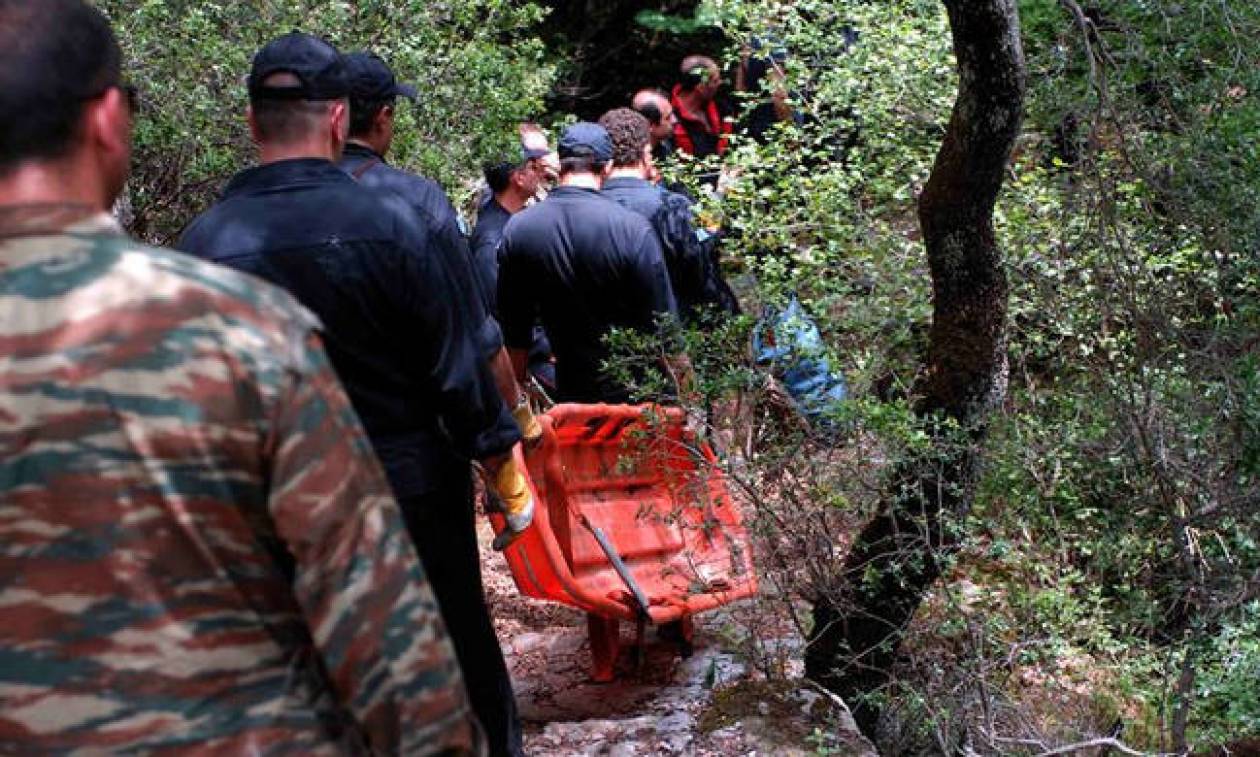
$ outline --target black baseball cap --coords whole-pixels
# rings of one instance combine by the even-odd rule
[[[382,101],[401,96],[414,101],[418,93],[414,86],[398,83],[393,72],[383,59],[374,53],[362,51],[345,54],[344,61],[349,77],[352,97],[358,100],[371,101]]]
[[[262,47],[254,57],[248,82],[249,94],[252,99],[309,100],[315,101],[339,99],[350,95],[350,81],[343,58],[332,44],[315,36],[295,31],[273,40]],[[298,85],[282,86],[264,86],[263,82],[272,75],[278,73],[290,73],[298,79]]]
[[[566,128],[557,144],[560,158],[585,157],[593,158],[596,162],[602,163],[611,160],[613,156],[613,146],[608,132],[600,125],[589,122],[578,122]]]

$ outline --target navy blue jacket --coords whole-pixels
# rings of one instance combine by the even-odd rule
[[[468,473],[467,460],[506,452],[519,438],[519,430],[500,397],[480,352],[473,312],[451,294],[464,286],[447,263],[452,254],[441,234],[418,223],[414,210],[395,194],[366,190],[332,163],[314,158],[279,162],[243,171],[231,180],[218,203],[191,223],[177,246],[187,252],[258,276],[290,291],[322,320],[326,348],[399,498],[426,493]]]
[[[492,312],[497,312],[497,287],[499,263],[498,257],[504,229],[513,215],[492,197],[481,206],[470,241],[471,253],[474,268],[480,283],[487,294],[487,306]]]
[[[476,303],[465,303],[479,312],[480,335],[484,357],[489,361],[503,346],[501,331],[488,306],[489,296],[473,268],[468,240],[463,233],[459,217],[442,187],[431,179],[393,167],[380,155],[367,147],[352,142],[346,144],[339,167],[363,186],[395,193],[414,209],[422,225],[435,229],[444,240],[444,248],[451,253],[453,273],[462,281],[457,291],[466,292],[462,298],[476,298]]]
[[[602,375],[601,364],[611,354],[602,340],[614,326],[653,332],[659,315],[676,314],[676,305],[664,259],[655,232],[645,220],[590,189],[559,186],[544,201],[514,215],[505,227],[498,282],[498,303],[507,346],[527,350],[532,342],[532,326],[540,316],[555,355],[559,400],[574,402],[624,402],[630,399],[627,389]]]
[[[733,294],[721,275],[713,245],[706,245],[693,225],[692,203],[688,198],[639,178],[617,177],[608,180],[603,184],[602,194],[648,220],[658,235],[669,272],[680,315],[688,323],[698,323],[702,309],[712,307],[732,313],[738,313],[738,305]]]
[[[491,314],[497,319],[499,315],[497,304],[497,291],[500,249],[504,230],[512,215],[492,197],[479,210],[477,222],[470,241],[474,268],[481,284],[488,296],[486,305]],[[529,349],[529,366],[531,373],[549,389],[554,389],[554,371],[550,369],[551,347],[543,327],[535,325],[532,345]]]
[[[676,151],[676,147],[672,138],[668,138],[657,143],[653,146],[652,151],[653,158],[658,164],[663,163],[671,158]]]

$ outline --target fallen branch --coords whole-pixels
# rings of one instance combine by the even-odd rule
[[[1093,748],[1106,747],[1134,757],[1179,757],[1178,753],[1151,753],[1134,750],[1115,738],[1100,738],[1064,746],[1040,753],[1037,757],[1053,757],[1057,755],[1066,755]]]

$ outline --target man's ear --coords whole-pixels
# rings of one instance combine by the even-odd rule
[[[392,122],[395,115],[395,110],[393,105],[386,105],[378,111],[374,119],[374,129],[379,131],[384,129],[388,124]]]
[[[132,117],[126,96],[120,88],[114,87],[106,91],[100,98],[93,100],[85,110],[85,128],[87,138],[98,148],[110,154],[128,154],[130,150]]]
[[[348,103],[344,100],[333,101],[329,109],[329,126],[332,137],[339,150],[348,138],[349,124],[349,110]]]
[[[84,109],[81,118],[79,147],[86,151],[82,154],[89,155],[98,180],[96,189],[99,193],[96,201],[101,209],[108,209],[122,192],[130,170],[132,113],[125,93],[119,87],[112,87],[99,97],[90,101]]]
[[[526,187],[525,166],[511,172],[509,179],[512,185],[523,191],[528,187]]]
[[[654,162],[653,158],[652,147],[650,142],[643,146],[642,150],[641,159],[645,167],[650,169]]]
[[[247,106],[246,117],[252,141],[257,145],[262,142],[255,114],[251,105]]]

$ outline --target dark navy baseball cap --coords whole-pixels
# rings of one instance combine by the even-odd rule
[[[361,51],[347,54],[344,59],[350,81],[351,96],[357,100],[372,101],[382,101],[401,96],[414,101],[419,93],[414,86],[398,83],[391,68],[375,53]]]
[[[295,31],[273,40],[262,47],[254,57],[248,82],[249,94],[252,99],[310,100],[314,101],[339,99],[350,95],[350,81],[343,58],[332,44],[315,36]],[[292,74],[298,81],[296,85],[278,86],[263,86],[268,77],[278,73]]]
[[[560,158],[585,157],[593,158],[597,162],[602,163],[611,160],[613,156],[613,148],[610,136],[602,126],[589,122],[578,122],[566,128],[559,140],[558,151]]]

